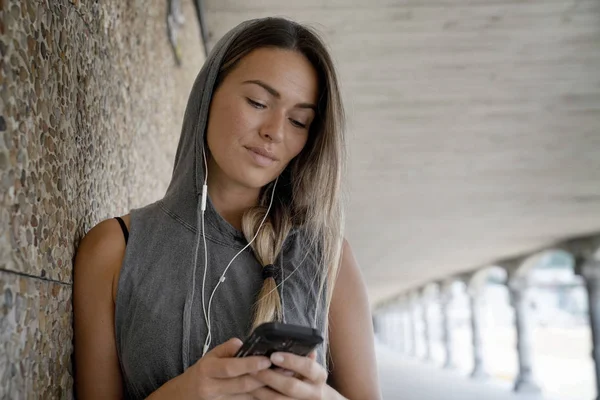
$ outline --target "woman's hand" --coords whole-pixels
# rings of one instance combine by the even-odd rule
[[[263,387],[265,384],[252,375],[270,367],[271,363],[267,357],[257,356],[239,358],[233,357],[242,344],[241,340],[234,338],[214,348],[178,377],[173,380],[171,387],[167,388],[170,382],[153,394],[157,398],[176,398],[200,400],[255,400],[251,393],[258,388]]]
[[[332,398],[330,395],[334,392],[326,383],[328,375],[324,367],[319,364],[316,360],[316,352],[313,351],[306,357],[283,352],[273,353],[271,360],[273,364],[285,370],[295,373],[293,377],[288,373],[284,373],[272,370],[263,370],[252,375],[258,380],[267,386],[252,391],[252,395],[259,400],[324,400]],[[281,362],[277,358],[278,355],[283,357]]]

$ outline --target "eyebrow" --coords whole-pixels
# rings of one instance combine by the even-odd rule
[[[260,86],[277,99],[281,99],[281,94],[275,89],[271,86],[264,82],[260,80],[248,80],[243,82],[243,84],[254,84]],[[316,112],[316,105],[309,103],[299,103],[294,106],[298,108],[302,108],[311,109]]]

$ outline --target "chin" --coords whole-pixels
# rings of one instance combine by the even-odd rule
[[[265,176],[265,174],[260,172],[254,173],[250,173],[247,171],[241,175],[238,181],[248,188],[259,189],[263,187],[269,183],[273,180],[270,176]]]

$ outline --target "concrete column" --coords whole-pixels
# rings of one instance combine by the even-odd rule
[[[384,339],[385,344],[389,347],[393,346],[392,345],[393,337],[392,327],[393,328],[392,319],[393,315],[390,312],[389,308],[386,308],[383,321],[384,321],[383,325]]]
[[[509,280],[509,288],[511,296],[511,302],[515,312],[515,321],[517,344],[519,371],[514,386],[514,391],[521,393],[540,393],[540,388],[535,379],[533,372],[533,353],[532,348],[533,334],[531,320],[531,302],[529,296],[530,290],[529,283],[526,277],[516,277]]]
[[[398,343],[397,348],[401,354],[407,354],[408,349],[407,344],[408,338],[406,326],[406,314],[407,310],[406,306],[406,302],[404,298],[401,298],[398,303],[397,310],[398,310],[397,321]]]
[[[595,366],[596,388],[596,400],[600,400],[600,260],[588,259],[590,260],[576,259],[576,270],[584,279],[588,296],[589,319],[592,336],[593,349],[591,355],[594,361]]]
[[[424,361],[431,361],[432,357],[431,356],[431,343],[429,321],[429,299],[425,293],[422,293],[421,299],[422,313],[423,330],[424,348]]]
[[[386,308],[382,319],[382,334],[383,342],[387,345],[385,346],[389,346],[391,345],[390,341],[391,337],[390,326],[391,326],[390,322],[391,318],[390,317],[390,313],[388,308]]]
[[[386,341],[387,343],[390,348],[394,348],[396,340],[395,323],[395,315],[393,310],[392,309],[388,309],[386,317]]]
[[[413,294],[408,299],[408,311],[407,313],[409,326],[410,346],[409,355],[415,358],[417,354],[416,325],[416,298]]]
[[[392,346],[395,351],[401,352],[404,340],[405,339],[402,330],[401,322],[402,315],[400,306],[399,304],[394,307],[393,314],[393,331]]]
[[[410,330],[410,321],[409,316],[410,308],[408,307],[408,303],[405,299],[402,308],[402,312],[401,323],[404,340],[402,346],[402,354],[410,354],[411,345]]]
[[[473,369],[470,376],[476,379],[483,379],[488,377],[485,367],[483,348],[482,331],[482,306],[483,288],[472,288],[469,292],[470,309],[471,313],[470,318],[472,334],[473,362]]]
[[[372,321],[374,333],[374,334],[381,342],[381,319],[380,312],[374,312],[372,316]]]
[[[453,341],[451,324],[449,312],[450,306],[453,298],[452,287],[452,282],[445,282],[440,285],[440,301],[442,321],[442,334],[445,356],[444,368],[449,369],[455,368],[455,365],[453,355]]]

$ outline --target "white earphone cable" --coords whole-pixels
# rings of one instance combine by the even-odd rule
[[[202,292],[202,304],[203,312],[207,329],[208,335],[210,335],[210,325],[209,323],[205,305],[205,287],[208,253],[206,241],[204,221],[204,213],[206,209],[207,195],[207,185],[208,171],[205,150],[203,145],[203,155],[205,175],[204,184],[202,190],[201,217],[202,232],[204,248],[204,256],[205,266],[203,275]],[[206,352],[206,349],[203,349],[203,356]]]
[[[278,181],[277,177],[273,186],[270,203],[268,208],[252,240],[233,257],[225,269],[213,291],[209,299],[208,308],[205,307],[205,289],[206,273],[208,266],[207,248],[204,224],[204,212],[206,208],[207,194],[207,182],[208,172],[206,158],[203,148],[203,155],[205,167],[205,182],[203,186],[202,201],[202,216],[201,220],[202,226],[202,232],[204,247],[204,257],[205,261],[203,278],[202,293],[202,301],[203,311],[207,328],[207,334],[203,349],[202,357],[208,352],[212,338],[212,332],[210,320],[210,311],[213,297],[218,287],[226,279],[225,275],[235,259],[254,242],[268,215],[271,209],[273,202],[275,190]]]

